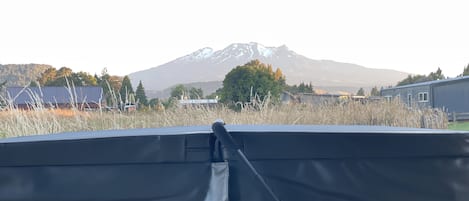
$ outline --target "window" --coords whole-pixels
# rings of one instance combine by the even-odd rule
[[[428,102],[428,92],[420,92],[422,93],[418,93],[418,96],[419,102]]]
[[[387,95],[389,96],[384,96],[384,97],[389,103],[392,99],[392,96]]]
[[[407,97],[407,103],[410,107],[412,103],[412,94],[408,94]]]

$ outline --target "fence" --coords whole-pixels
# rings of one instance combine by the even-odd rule
[[[452,112],[454,113],[448,113],[448,121],[453,121],[451,122],[460,121],[468,121],[469,119],[469,113],[458,113]]]

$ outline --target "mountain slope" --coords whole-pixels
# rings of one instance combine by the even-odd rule
[[[325,60],[313,60],[289,50],[286,46],[274,47],[268,47],[255,43],[251,43],[245,44],[238,43],[230,45],[222,50],[215,51],[211,48],[203,48],[192,53],[157,67],[133,73],[129,75],[134,85],[141,79],[147,90],[152,91],[162,90],[179,83],[184,84],[184,83],[218,81],[223,80],[225,75],[233,68],[237,66],[242,65],[254,59],[258,59],[262,62],[270,64],[275,68],[281,68],[287,79],[287,83],[294,84],[301,82],[310,82],[315,86],[344,87],[359,87],[382,86],[392,85],[406,77],[407,73],[392,70],[367,68],[358,65]]]
[[[7,81],[6,86],[25,86],[29,84],[32,80],[36,80],[46,69],[53,66],[41,64],[11,64],[1,65],[0,63],[0,83]]]

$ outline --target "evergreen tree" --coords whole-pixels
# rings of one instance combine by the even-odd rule
[[[128,76],[125,76],[122,81],[122,83],[121,87],[119,91],[120,96],[120,100],[124,102],[125,103],[132,103],[132,98],[134,94],[134,93],[130,79]]]
[[[380,92],[376,86],[372,88],[370,94],[372,96],[380,96]]]
[[[365,96],[365,92],[363,88],[361,88],[357,91],[356,95],[359,96]]]
[[[437,71],[433,72],[430,73],[428,77],[431,80],[440,80],[445,79],[445,77],[442,73],[442,70],[438,67]]]
[[[140,102],[138,103],[140,103],[145,106],[149,105],[148,104],[147,96],[146,96],[144,88],[141,80],[140,79],[139,86],[138,84],[135,94],[136,99]]]
[[[424,75],[417,75],[411,76],[413,75],[408,75],[408,77],[397,83],[397,86],[401,86],[411,84],[430,81],[437,80],[441,80],[446,78],[439,67],[435,72],[432,72],[426,76]]]
[[[311,83],[307,84],[306,84],[303,82],[302,82],[298,85],[287,86],[286,89],[289,92],[293,94],[304,93],[308,93],[315,94],[314,88],[313,87]]]
[[[465,76],[469,76],[469,64],[464,68],[463,73],[462,75]]]

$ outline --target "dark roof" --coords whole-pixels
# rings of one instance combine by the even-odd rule
[[[428,86],[437,84],[441,84],[449,82],[464,80],[469,80],[469,76],[465,76],[461,77],[451,78],[449,79],[437,80],[425,82],[415,83],[416,84],[411,84],[400,86],[389,88],[382,89],[385,90],[397,89],[406,88],[415,87],[424,86]]]
[[[88,86],[86,87],[74,87],[70,88],[64,87],[26,87],[28,88],[20,87],[7,87],[7,94],[11,100],[15,105],[22,104],[30,104],[39,102],[45,104],[58,104],[81,103],[100,103],[102,98],[102,87],[94,87]]]

